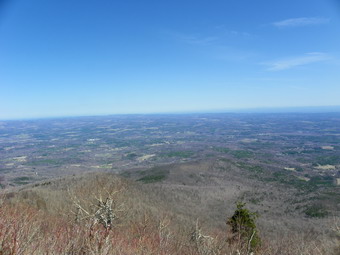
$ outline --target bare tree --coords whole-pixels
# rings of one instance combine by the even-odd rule
[[[103,191],[98,195],[96,195],[92,198],[85,199],[79,199],[78,196],[69,190],[69,192],[73,205],[75,209],[71,212],[75,215],[75,221],[79,223],[86,221],[92,226],[99,224],[103,226],[107,230],[112,229],[119,217],[118,215],[124,211],[124,204],[117,202],[117,196],[123,189],[110,189],[103,187]]]

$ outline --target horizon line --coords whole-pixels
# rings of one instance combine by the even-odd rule
[[[310,113],[308,114],[317,113],[340,113],[340,105],[335,105],[331,106],[294,106],[272,107],[260,107],[224,109],[207,110],[185,111],[173,111],[161,112],[129,113],[114,113],[100,114],[102,113],[94,114],[65,115],[44,116],[4,118],[0,118],[0,121],[11,121],[36,120],[53,119],[70,118],[93,117],[117,116],[138,115],[178,115],[201,114],[232,114],[263,113],[269,114],[270,113],[282,113],[280,114],[289,113]]]

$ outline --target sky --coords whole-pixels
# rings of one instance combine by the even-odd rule
[[[36,118],[43,117],[140,113],[164,113],[231,111],[235,109],[340,105],[340,0],[287,0],[283,1],[259,0],[98,0],[0,0],[0,119]]]

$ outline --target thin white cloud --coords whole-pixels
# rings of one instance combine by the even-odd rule
[[[280,28],[289,27],[300,27],[304,26],[317,25],[326,24],[330,22],[330,19],[325,18],[313,17],[300,17],[302,18],[297,18],[282,20],[283,21],[274,22],[273,25]]]
[[[314,53],[309,53],[302,55],[304,56],[299,56],[275,61],[268,63],[264,63],[270,67],[266,70],[273,71],[278,71],[290,69],[300,66],[311,64],[328,60],[331,58],[328,54],[319,52],[312,52]]]

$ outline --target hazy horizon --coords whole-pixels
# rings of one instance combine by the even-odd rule
[[[144,112],[126,113],[99,114],[87,115],[68,115],[32,116],[21,118],[0,118],[0,121],[23,120],[55,119],[66,118],[96,117],[115,116],[124,116],[157,115],[175,115],[210,114],[277,114],[295,114],[305,114],[340,113],[340,105],[338,106],[313,106],[291,107],[284,107],[250,108],[221,109],[209,110],[186,111],[170,112],[150,112],[142,113]]]

